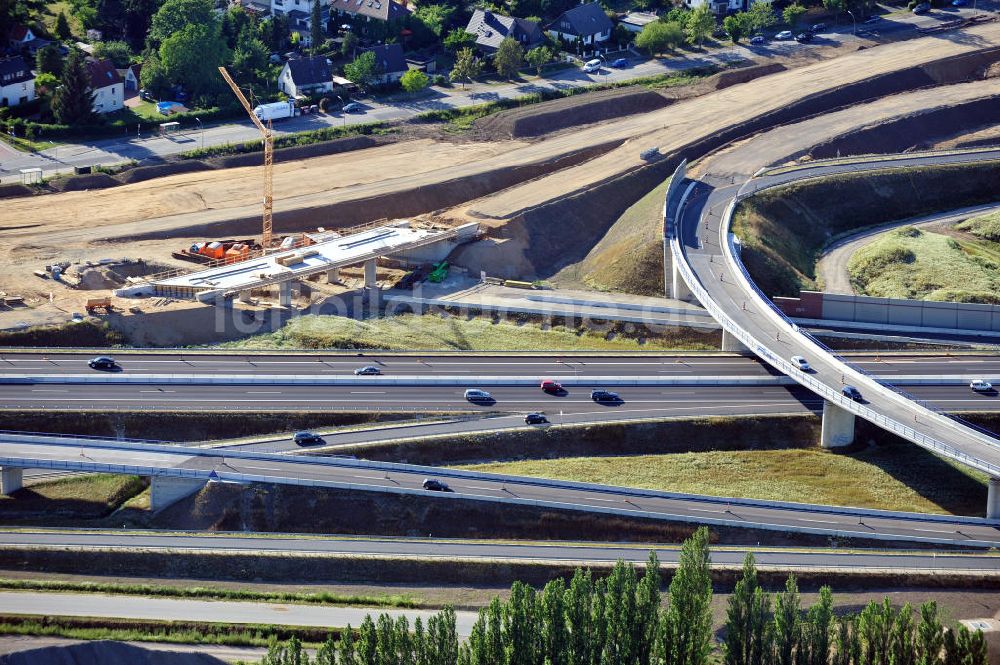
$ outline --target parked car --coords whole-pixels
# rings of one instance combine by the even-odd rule
[[[436,479],[425,479],[422,484],[423,489],[431,491],[450,492],[454,491],[445,483]]]
[[[620,396],[614,392],[602,389],[596,389],[591,392],[591,399],[596,402],[616,402],[621,401]]]
[[[851,385],[844,385],[842,388],[842,394],[847,397],[854,401],[859,402],[864,401],[861,392],[855,387]]]
[[[926,2],[922,2],[913,7],[912,12],[913,13],[918,15],[927,13],[931,8],[930,4]]]
[[[563,391],[563,386],[559,383],[553,380],[549,379],[544,379],[540,385],[541,389],[545,392],[554,394],[559,393]]]
[[[537,424],[544,424],[549,422],[545,415],[538,413],[530,413],[525,416],[525,423],[530,425]]]
[[[106,370],[114,369],[118,367],[117,363],[114,358],[107,356],[99,356],[88,361],[88,365],[93,369]]]
[[[791,357],[791,362],[800,370],[806,372],[810,371],[811,367],[807,360],[804,357],[796,355]]]
[[[464,394],[465,399],[471,402],[482,402],[489,401],[493,399],[492,395],[486,391],[478,389],[467,389]]]
[[[322,436],[309,431],[299,431],[294,434],[293,439],[294,443],[300,446],[321,444],[325,442]]]
[[[355,375],[381,375],[381,370],[376,366],[369,365],[355,369],[354,372]]]
[[[750,40],[750,44],[755,45],[761,45],[766,42],[765,38],[761,35],[754,35]]]
[[[601,69],[602,61],[599,59],[593,59],[583,64],[582,70],[586,73],[593,73],[598,71]]]
[[[610,66],[614,68],[620,68],[618,69],[626,68],[630,66],[630,62],[628,58],[618,58],[612,62]]]
[[[780,40],[789,40],[793,39],[793,32],[786,30],[780,32],[775,35],[775,39]]]
[[[342,111],[346,113],[364,113],[364,106],[357,102],[350,102],[343,106]]]
[[[976,379],[970,382],[970,388],[976,392],[990,392],[994,389],[991,383],[982,379]]]
[[[811,42],[813,38],[812,34],[808,32],[804,32],[796,35],[795,40],[800,43],[806,43]]]
[[[153,96],[148,90],[144,89],[139,89],[139,95],[140,99],[146,101],[155,101]]]
[[[815,34],[826,30],[827,26],[825,23],[818,23],[813,25],[810,29],[811,32]]]

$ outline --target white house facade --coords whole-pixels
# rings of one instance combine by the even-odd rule
[[[7,107],[16,106],[30,102],[35,99],[35,88],[34,77],[29,67],[22,57],[17,56],[0,60],[0,107]]]

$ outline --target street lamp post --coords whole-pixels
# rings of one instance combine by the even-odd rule
[[[197,117],[194,119],[198,122],[200,131],[200,136],[201,140],[200,141],[202,150],[204,147],[204,131],[202,121],[199,120],[201,119]]]
[[[851,16],[853,23],[853,34],[855,35],[857,34],[856,19],[856,18],[853,13],[849,10],[847,10],[847,13]]]

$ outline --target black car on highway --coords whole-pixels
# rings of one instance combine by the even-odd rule
[[[620,402],[621,398],[618,393],[602,389],[596,389],[591,392],[591,399],[596,402]]]
[[[117,363],[114,358],[107,356],[99,356],[88,361],[88,366],[93,369],[106,370],[112,370],[118,367]]]
[[[842,394],[847,397],[857,402],[862,402],[863,398],[861,392],[855,387],[851,385],[844,385],[842,388]]]
[[[436,479],[425,479],[422,484],[423,489],[431,491],[450,492],[454,491],[445,483]]]
[[[302,446],[307,445],[317,445],[325,442],[322,436],[308,431],[300,431],[295,433],[293,439],[295,444]]]
[[[525,423],[530,425],[533,424],[544,424],[549,422],[547,418],[544,414],[540,413],[530,413],[525,416]]]

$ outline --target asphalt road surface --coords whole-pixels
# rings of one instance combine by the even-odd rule
[[[291,536],[192,532],[148,532],[39,530],[35,531],[0,531],[0,545],[69,549],[85,551],[96,548],[140,548],[144,550],[246,552],[251,553],[346,555],[372,557],[561,562],[582,565],[620,561],[643,563],[653,550],[662,563],[677,564],[681,547],[672,545],[622,543],[524,542],[414,538],[388,538]],[[777,548],[754,549],[713,546],[712,561],[717,566],[740,566],[748,550],[753,552],[759,567],[779,567],[791,570],[809,570],[835,568],[922,571],[1000,571],[1000,556],[995,553],[856,550]]]
[[[283,483],[432,496],[440,500],[471,499],[710,524],[725,524],[779,530],[803,531],[833,535],[942,543],[955,542],[978,546],[1000,546],[1000,524],[977,519],[894,513],[822,506],[780,505],[770,502],[684,495],[607,486],[590,486],[542,479],[520,478],[446,469],[329,458],[321,459],[290,456],[207,451],[195,456],[190,449],[110,448],[94,442],[85,446],[42,443],[43,439],[20,435],[14,440],[0,442],[0,461],[6,465],[27,468],[55,468],[80,471],[107,470],[144,475],[167,473],[208,480],[211,471],[223,482],[254,482]],[[449,483],[452,492],[432,492],[422,489],[423,480],[434,477]]]
[[[537,377],[541,379],[551,376],[585,378],[589,376],[766,376],[778,374],[770,366],[756,359],[719,354],[585,354],[563,353],[537,354],[403,354],[344,352],[289,354],[245,353],[215,353],[207,354],[176,352],[146,353],[108,351],[118,361],[121,374],[163,375],[167,374],[258,377],[272,375],[321,376],[354,376],[354,370],[369,365],[378,367],[384,377],[440,375],[467,375],[471,382],[477,376]],[[867,371],[889,378],[895,375],[945,375],[962,374],[1000,377],[1000,354],[870,354],[851,356],[853,362]],[[41,375],[99,375],[105,372],[90,369],[86,363],[100,353],[77,353],[52,350],[44,352],[0,352],[0,382],[6,376],[22,374]],[[375,377],[357,377],[361,382]]]

